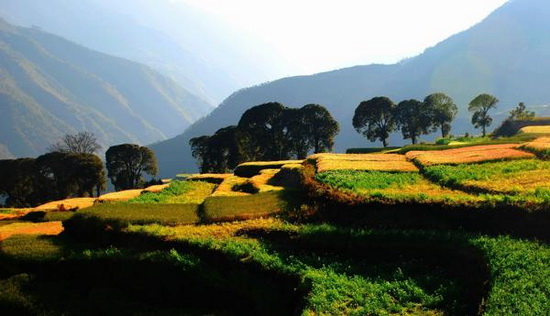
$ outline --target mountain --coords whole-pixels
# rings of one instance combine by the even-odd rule
[[[174,80],[191,92],[216,105],[236,90],[274,78],[280,78],[285,72],[285,67],[259,40],[242,32],[206,13],[181,1],[165,0],[47,0],[1,0],[0,5],[0,16],[14,24],[28,27],[35,26],[95,50],[148,65]]]
[[[34,28],[20,28],[0,20],[0,114],[0,144],[4,156],[36,156],[65,134],[86,130],[94,133],[102,144],[106,146],[123,142],[149,143],[166,139],[180,133],[193,122],[213,110],[209,103],[186,91],[173,81],[144,65],[93,51],[59,37]]]
[[[375,65],[359,66],[308,76],[292,77],[241,90],[230,96],[207,117],[195,123],[181,135],[152,146],[159,161],[161,172],[164,176],[172,176],[176,173],[196,171],[196,164],[190,153],[188,140],[193,137],[212,133],[222,127],[237,123],[242,113],[250,107],[267,102],[278,101],[288,106],[299,107],[309,103],[323,104],[341,124],[341,131],[336,140],[336,151],[342,151],[350,147],[371,147],[378,144],[370,143],[356,132],[351,124],[355,109],[361,101],[377,96],[388,96],[395,102],[412,98],[421,99],[433,92],[443,92],[452,97],[460,108],[458,117],[455,121],[451,133],[458,134],[466,132],[476,133],[469,121],[470,115],[467,110],[467,104],[479,93],[489,93],[495,95],[500,101],[497,112],[490,113],[495,117],[493,128],[520,102],[524,102],[539,115],[550,115],[550,88],[550,32],[550,4],[545,0],[516,0],[506,3],[481,22],[467,30],[453,36],[431,48],[418,56],[393,65]],[[390,145],[401,145],[405,143],[400,134],[395,133],[390,140]],[[432,139],[437,135],[432,135],[424,139]]]

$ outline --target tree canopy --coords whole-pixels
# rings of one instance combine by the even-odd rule
[[[482,128],[482,133],[483,137],[486,136],[486,128],[491,125],[493,119],[488,113],[490,109],[496,108],[496,104],[498,103],[498,99],[490,94],[480,94],[472,100],[469,104],[468,110],[473,113],[471,121],[475,128]]]
[[[428,95],[424,100],[427,108],[432,112],[434,125],[437,129],[438,126],[441,130],[442,136],[444,138],[448,136],[450,132],[451,128],[451,123],[454,119],[458,113],[458,109],[452,98],[445,94],[440,92]]]
[[[143,174],[148,174],[152,176],[156,175],[158,171],[157,162],[156,158],[152,150],[146,147],[135,144],[121,144],[109,148],[106,153],[106,164],[108,175],[116,190],[120,190],[138,188],[144,181]]]
[[[68,134],[63,137],[60,141],[50,146],[49,149],[50,152],[59,152],[81,154],[93,154],[97,152],[101,147],[98,142],[96,137],[93,133],[84,131],[76,134]]]
[[[239,163],[255,160],[284,160],[292,157],[305,158],[310,151],[321,152],[332,150],[335,136],[339,130],[338,124],[323,106],[316,104],[309,104],[301,108],[289,108],[277,102],[272,102],[255,106],[244,112],[237,126],[230,126],[219,130],[212,136],[203,136],[192,138],[189,143],[192,151],[193,157],[197,159],[202,172],[226,172],[236,167]]]
[[[94,196],[94,190],[97,195],[105,188],[105,175],[102,161],[98,156],[91,154],[81,154],[54,152],[42,155],[37,158],[27,158],[8,160],[0,160],[0,174],[3,180],[0,184],[0,194],[7,196],[6,204],[10,206],[23,207],[33,206],[50,201],[73,197]]]
[[[394,113],[395,109],[395,105],[388,97],[375,97],[367,101],[362,101],[356,109],[353,118],[353,125],[357,132],[363,134],[368,139],[373,142],[377,140],[382,141],[384,147],[388,146],[387,140],[391,132],[394,131],[396,126]]]
[[[526,108],[525,104],[521,101],[517,106],[517,107],[510,111],[510,114],[508,118],[510,120],[522,121],[528,120],[532,120],[535,116],[535,112],[533,111],[528,111]]]
[[[412,144],[416,144],[417,140],[420,135],[428,134],[435,130],[434,112],[430,107],[428,103],[413,99],[409,100],[401,101],[397,106],[395,110],[395,119],[397,126],[401,131],[404,139],[411,139]]]

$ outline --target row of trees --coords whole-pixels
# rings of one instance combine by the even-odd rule
[[[52,152],[35,158],[25,158],[9,160],[0,160],[0,172],[2,179],[0,183],[0,195],[7,195],[6,205],[11,206],[24,207],[37,205],[49,201],[62,199],[72,196],[92,196],[105,189],[105,174],[102,160],[94,154],[84,154]]]
[[[419,137],[436,131],[440,128],[442,137],[447,137],[451,129],[451,124],[456,116],[458,109],[452,98],[443,93],[432,93],[422,101],[414,99],[405,100],[396,104],[387,97],[377,97],[361,102],[355,111],[352,124],[357,131],[371,141],[380,140],[386,148],[390,133],[396,130],[401,130],[404,139],[411,139],[412,143],[416,144]],[[482,128],[482,135],[486,136],[486,128],[491,125],[492,119],[488,112],[495,107],[498,101],[494,96],[487,94],[481,94],[470,102],[468,110],[473,113],[471,121],[475,128]]]
[[[54,200],[64,199],[70,197],[79,197],[99,195],[106,187],[105,165],[109,176],[116,190],[135,188],[145,184],[142,174],[146,173],[153,176],[157,174],[157,163],[154,154],[149,148],[133,144],[124,144],[110,147],[106,153],[106,164],[94,153],[101,149],[93,133],[82,132],[77,134],[64,136],[59,142],[49,147],[50,152],[36,158],[26,158],[7,160],[0,160],[0,195],[7,196],[6,205],[20,207],[32,206]]]
[[[255,106],[243,113],[238,125],[226,127],[219,130],[212,136],[202,136],[190,139],[190,144],[193,156],[198,162],[202,172],[225,172],[233,169],[240,163],[247,161],[261,161],[284,160],[292,158],[305,158],[309,152],[321,152],[332,151],[334,144],[334,138],[339,131],[339,124],[322,105],[314,104],[309,104],[297,109],[287,107],[279,103],[273,102]]]

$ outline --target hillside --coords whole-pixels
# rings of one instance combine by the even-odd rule
[[[56,0],[45,1],[37,0],[6,0],[0,2],[0,16],[14,24],[27,27],[36,26],[92,49],[145,64],[163,73],[191,92],[216,105],[233,92],[238,89],[274,78],[280,78],[285,71],[283,64],[271,55],[269,48],[258,45],[258,40],[206,13],[182,1],[158,0],[82,0],[78,1]]]
[[[187,145],[189,138],[214,132],[219,128],[236,123],[243,112],[252,106],[267,102],[276,101],[292,107],[300,107],[309,103],[323,104],[341,124],[341,131],[336,140],[336,151],[342,151],[346,148],[375,146],[358,135],[350,124],[354,111],[360,102],[383,94],[396,102],[411,98],[423,98],[433,92],[442,91],[452,97],[460,108],[459,117],[455,120],[451,134],[476,133],[470,123],[466,105],[479,93],[491,93],[499,99],[498,109],[493,114],[495,121],[490,129],[494,128],[519,101],[524,102],[539,115],[544,116],[549,114],[550,92],[547,88],[550,69],[550,38],[544,30],[550,29],[550,7],[544,0],[514,0],[499,8],[484,20],[466,31],[453,36],[415,57],[393,65],[375,65],[359,66],[314,75],[288,78],[241,90],[231,96],[206,118],[196,123],[183,134],[153,146],[159,160],[161,172],[164,176],[172,176],[177,172],[195,170],[196,166]],[[390,140],[390,145],[405,144],[400,134],[395,134]],[[424,138],[433,139],[436,135]]]
[[[193,122],[213,109],[209,103],[190,93],[171,80],[146,66],[93,51],[59,37],[34,28],[19,28],[0,20],[0,104],[2,108],[0,119],[0,141],[7,156],[33,156],[39,154],[65,134],[85,130],[95,133],[102,144],[106,146],[123,142],[150,143],[171,137],[182,131]]]
[[[167,184],[106,194],[97,198],[85,197],[55,201],[30,209],[0,208],[0,309],[8,315],[86,315],[90,314],[127,315],[266,315],[546,315],[550,307],[550,207],[550,167],[548,138],[538,138],[542,147],[535,149],[515,136],[505,144],[495,141],[479,144],[404,147],[390,153],[385,151],[359,155],[325,153],[312,155],[302,161],[250,162],[239,165],[233,174],[183,175]]]

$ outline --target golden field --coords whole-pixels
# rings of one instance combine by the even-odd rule
[[[540,126],[528,126],[521,128],[519,132],[521,133],[538,134],[550,134],[550,125],[544,125]]]
[[[519,145],[517,144],[499,144],[497,145],[489,145],[475,146],[452,149],[436,151],[413,151],[407,152],[405,156],[408,160],[413,161],[425,166],[441,164],[464,164],[491,161],[517,159],[528,158],[534,158],[533,154],[518,149]]]
[[[371,171],[405,172],[418,172],[418,168],[408,161],[407,161],[405,156],[397,154],[316,154],[309,157],[308,160],[315,161],[317,168],[317,172],[322,172],[336,170],[348,170]]]

